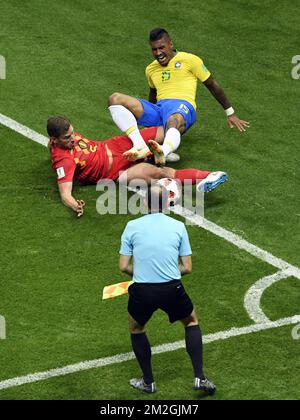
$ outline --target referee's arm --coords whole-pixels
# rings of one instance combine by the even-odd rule
[[[180,246],[179,251],[179,269],[182,276],[189,274],[192,272],[192,252],[188,235],[186,228],[182,223],[183,230],[182,228],[182,234]]]
[[[120,252],[119,267],[120,271],[126,274],[131,277],[133,276],[133,266],[132,262],[133,250],[133,246],[131,238],[132,234],[131,228],[130,227],[130,223],[128,223],[122,235],[121,240],[121,247]]]
[[[190,256],[182,256],[184,257],[180,257],[179,268],[180,272],[182,276],[193,273],[192,272],[192,257]]]
[[[133,266],[131,262],[133,257],[125,255],[120,255],[119,265],[120,271],[126,274],[131,277],[133,276]]]

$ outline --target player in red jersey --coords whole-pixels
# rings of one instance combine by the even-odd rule
[[[182,182],[188,179],[194,183],[198,182],[197,188],[205,192],[210,191],[228,179],[225,172],[211,172],[194,169],[175,170],[167,167],[160,168],[145,162],[141,163],[129,161],[123,157],[123,153],[132,148],[132,141],[126,136],[118,136],[102,141],[96,141],[90,140],[75,132],[71,123],[68,119],[62,116],[56,116],[48,118],[47,129],[49,137],[49,147],[51,154],[53,168],[56,172],[59,191],[63,203],[77,213],[78,217],[83,216],[85,203],[81,200],[77,200],[72,196],[73,181],[77,180],[84,184],[95,184],[101,179],[117,180],[121,183],[128,183],[136,179],[140,179],[149,183],[155,179],[168,178],[177,179]],[[140,131],[146,143],[153,141],[162,141],[164,137],[163,127],[152,127]]]

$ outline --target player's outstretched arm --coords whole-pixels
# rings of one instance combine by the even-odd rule
[[[242,120],[236,115],[230,103],[223,90],[214,78],[211,75],[204,83],[204,84],[215,98],[222,106],[227,116],[227,122],[229,127],[232,128],[236,127],[240,132],[244,132],[250,126],[249,122]]]
[[[85,203],[83,200],[76,200],[72,195],[73,182],[67,182],[65,183],[58,184],[59,188],[59,194],[60,192],[61,199],[64,205],[70,208],[76,213],[77,213],[77,217],[81,217],[84,213],[84,209]]]

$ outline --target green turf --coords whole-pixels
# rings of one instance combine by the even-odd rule
[[[208,2],[186,1],[182,13],[182,1],[146,2],[115,1],[111,2],[55,1],[50,4],[36,0],[28,1],[12,0],[1,5],[0,28],[0,54],[7,59],[7,80],[0,80],[0,112],[44,134],[46,118],[51,114],[62,113],[70,117],[76,129],[91,138],[102,139],[119,133],[106,109],[108,95],[115,91],[146,97],[149,92],[143,70],[151,59],[147,38],[149,30],[158,25],[168,27],[178,49],[198,53],[224,88],[241,118],[251,121],[251,129],[243,135],[228,129],[221,108],[201,85],[198,94],[198,122],[183,139],[178,168],[224,169],[230,173],[230,182],[206,198],[206,217],[292,264],[300,266],[299,191],[299,124],[298,107],[300,82],[291,79],[292,57],[298,53],[299,28],[297,2],[288,2],[286,8],[274,1],[218,1]],[[103,286],[125,279],[118,271],[119,237],[131,216],[98,216],[95,205],[99,195],[93,187],[75,187],[75,196],[88,202],[85,217],[78,221],[60,204],[47,150],[0,125],[1,159],[1,181],[0,312],[7,320],[7,340],[0,340],[0,380],[130,351],[130,343],[126,322],[126,297],[104,302],[100,300]],[[299,399],[299,342],[291,339],[292,326],[205,345],[207,371],[220,387],[216,399],[254,398]],[[184,281],[199,313],[204,334],[252,324],[242,305],[245,293],[259,278],[274,273],[275,269],[198,227],[188,227],[194,254],[194,272]],[[107,399],[138,399],[144,396],[128,391],[127,380],[138,372],[135,361],[14,388],[0,392],[0,399],[82,398]],[[191,375],[189,362],[183,350],[154,357],[154,366],[160,391],[154,398],[194,399],[195,395],[190,390]],[[295,315],[299,310],[299,280],[290,277],[267,290],[262,299],[262,307],[271,320]],[[149,326],[149,336],[153,345],[176,341],[184,338],[181,325],[168,327],[166,316],[158,312]]]
[[[273,330],[205,345],[205,352],[207,360],[207,372],[214,377],[219,389],[215,397],[209,399],[221,400],[230,399],[288,399],[299,399],[298,375],[292,369],[299,369],[299,343],[291,340],[291,330],[289,326],[278,330]],[[115,399],[125,400],[129,399],[147,399],[154,400],[169,399],[173,400],[186,399],[198,401],[201,397],[198,392],[193,391],[191,385],[193,380],[189,361],[184,349],[166,354],[156,355],[153,364],[159,389],[156,394],[149,396],[130,389],[126,382],[134,375],[139,373],[136,362],[132,361],[119,364],[115,367],[107,367],[79,373],[19,387],[17,391],[13,389],[1,391],[2,398],[13,399],[46,399],[50,397],[54,399],[102,399],[106,400]],[[270,362],[270,353],[275,358],[276,363]],[[283,347],[282,343],[290,343]]]

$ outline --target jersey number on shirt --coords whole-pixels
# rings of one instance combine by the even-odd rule
[[[186,114],[190,113],[189,112],[189,109],[188,108],[185,104],[181,104],[179,108],[181,110]]]

